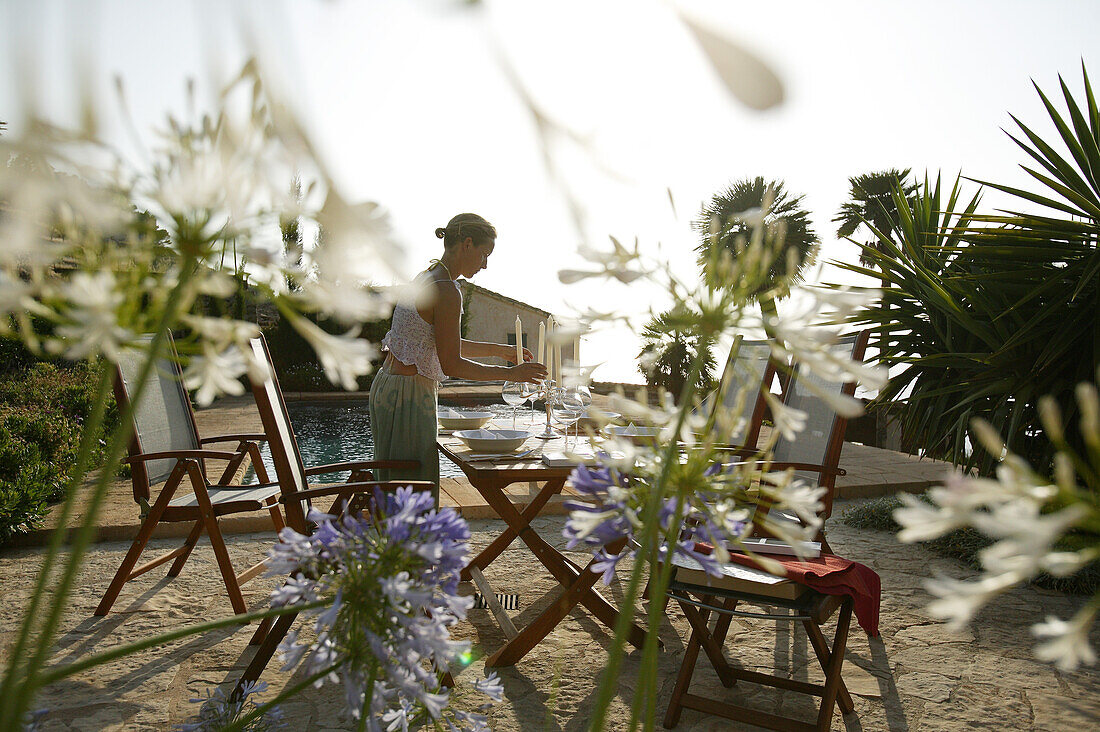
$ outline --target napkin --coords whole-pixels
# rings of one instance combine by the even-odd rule
[[[771,558],[785,567],[787,579],[806,585],[823,594],[847,595],[853,598],[853,610],[860,626],[872,637],[879,637],[879,619],[881,595],[881,584],[879,576],[869,567],[832,554],[822,553],[819,557],[805,560]],[[729,555],[731,562],[750,567],[758,568],[754,560],[746,555],[734,553]],[[703,553],[709,553],[714,549],[705,543],[697,542],[694,549]]]
[[[464,437],[478,439],[501,439],[501,436],[497,432],[487,429],[481,428],[476,430],[468,431],[463,435]]]
[[[452,419],[457,418],[461,418],[463,415],[459,412],[455,410],[448,408],[443,408],[438,411],[438,415],[439,417]]]
[[[582,455],[574,453],[556,452],[549,452],[542,455],[542,462],[549,467],[569,467],[581,464],[592,465],[596,463],[596,456],[593,454],[586,454]]]

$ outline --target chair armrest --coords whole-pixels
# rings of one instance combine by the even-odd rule
[[[292,500],[309,499],[332,495],[362,493],[370,491],[375,488],[390,489],[395,489],[403,487],[412,487],[419,490],[432,490],[436,485],[430,481],[364,481],[366,482],[348,483],[306,489],[289,493],[280,497],[280,503],[286,503]]]
[[[127,457],[122,461],[129,464],[162,459],[220,459],[231,460],[237,458],[239,454],[234,452],[206,450],[180,450],[141,454]]]
[[[200,438],[200,444],[237,441],[235,442],[266,442],[268,437],[264,434],[231,434],[229,435],[222,435]]]
[[[791,462],[773,462],[769,463],[761,461],[763,465],[767,465],[771,470],[784,470],[788,469],[801,470],[816,472],[823,474],[841,476],[846,475],[846,471],[838,467],[831,467],[818,464]]]
[[[383,460],[381,461],[352,461],[309,467],[304,470],[306,476],[310,476],[327,473],[338,472],[349,470],[353,471],[373,469],[377,468],[384,469],[415,469],[420,467],[420,461],[412,460]]]

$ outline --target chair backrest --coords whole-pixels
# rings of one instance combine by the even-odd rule
[[[308,488],[305,469],[266,342],[262,335],[250,340],[250,344],[255,358],[261,363],[266,364],[266,374],[258,378],[253,369],[249,369],[249,379],[267,439],[281,493],[285,496]],[[306,518],[310,502],[296,498],[285,501],[287,525],[303,534],[310,534]]]
[[[159,358],[133,410],[133,434],[129,450],[129,455],[199,449],[199,438],[189,397],[183,383],[182,375],[174,345],[169,334],[170,356]],[[116,367],[114,390],[117,404],[121,408],[132,401],[131,395],[135,393],[142,364],[146,357],[147,349],[128,349],[121,354]],[[176,464],[174,458],[133,463],[131,467],[132,482],[135,502],[149,501],[150,486],[166,479]],[[138,340],[147,346],[152,342],[152,335],[147,335]]]
[[[800,368],[795,362],[795,372],[784,398],[784,405],[806,412],[807,416],[805,427],[794,440],[778,439],[773,452],[775,462],[809,463],[834,469],[838,466],[846,429],[847,419],[838,415],[830,405],[816,392],[853,395],[857,385],[853,382],[841,383],[826,380],[806,369]],[[869,330],[840,337],[828,350],[836,357],[863,362],[869,335]],[[827,488],[823,518],[830,517],[835,488],[835,474],[797,471],[797,476]]]
[[[745,340],[740,336],[736,336],[721,379],[718,393],[722,398],[722,408],[726,411],[723,417],[727,424],[745,424],[745,435],[735,435],[745,447],[755,447],[766,408],[766,402],[763,392],[769,389],[776,370],[770,359],[771,349],[767,340]]]

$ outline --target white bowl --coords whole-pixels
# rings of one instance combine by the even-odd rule
[[[606,429],[611,435],[628,439],[637,444],[649,444],[654,442],[657,438],[659,434],[659,428],[650,426],[639,426],[633,425],[623,426],[609,425]]]
[[[445,412],[441,411],[436,414],[442,429],[457,430],[472,430],[482,427],[492,419],[494,413],[486,411],[459,411]]]
[[[517,450],[532,433],[526,431],[506,430],[462,430],[453,432],[453,436],[461,439],[473,452],[498,453],[508,453]]]

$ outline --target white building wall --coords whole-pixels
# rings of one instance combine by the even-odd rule
[[[468,316],[468,323],[466,336],[468,340],[502,343],[515,343],[515,320],[518,314],[521,320],[524,345],[537,357],[539,323],[544,322],[548,316],[544,311],[529,305],[507,299],[483,288],[473,288],[469,298],[463,298]],[[573,344],[567,344],[562,347],[563,358],[567,360],[575,359]],[[504,365],[505,361],[495,358],[474,359],[487,364]]]

